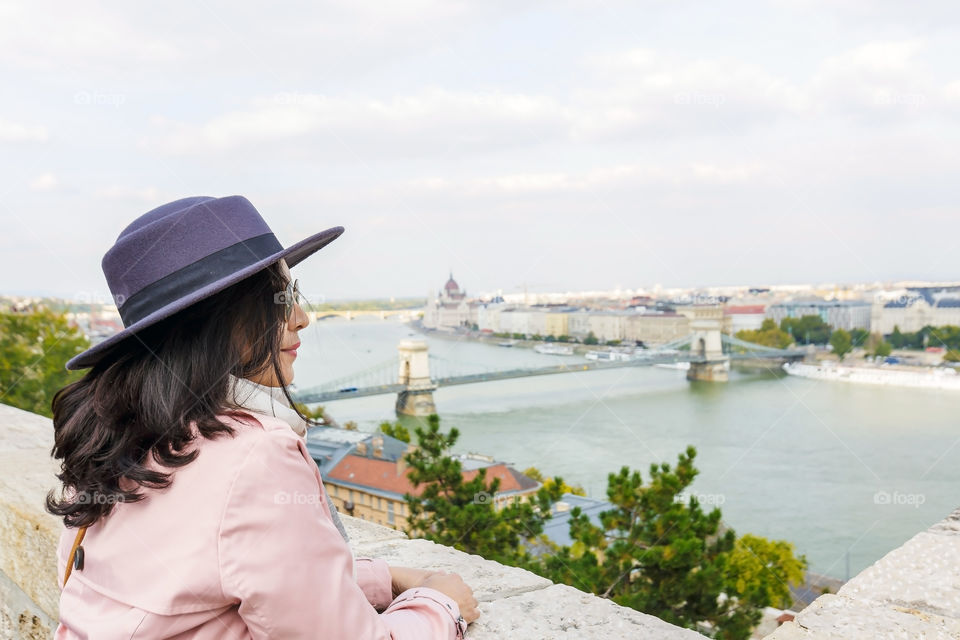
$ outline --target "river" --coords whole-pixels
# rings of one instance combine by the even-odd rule
[[[442,428],[457,427],[462,434],[455,450],[485,453],[523,469],[531,465],[585,488],[590,496],[606,500],[606,475],[626,465],[647,475],[650,463],[674,462],[688,444],[697,448],[696,467],[701,471],[690,491],[722,509],[724,522],[736,531],[791,541],[808,560],[812,571],[842,579],[857,573],[960,505],[953,489],[960,474],[960,393],[860,385],[804,379],[770,372],[732,372],[729,384],[689,383],[679,370],[639,367],[532,377],[443,388],[434,393]],[[360,371],[396,356],[398,341],[409,336],[427,340],[431,355],[442,359],[433,376],[583,361],[581,356],[561,357],[446,338],[426,337],[394,320],[316,320],[302,331],[295,382],[299,390]],[[357,421],[361,430],[374,431],[382,420],[396,420],[393,395],[330,402],[325,405],[338,422]]]

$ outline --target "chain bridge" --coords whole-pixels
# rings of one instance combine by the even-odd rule
[[[428,353],[427,343],[423,340],[402,340],[398,347],[398,357],[389,359],[365,369],[292,394],[297,401],[310,404],[342,399],[397,393],[397,414],[424,416],[436,412],[432,393],[440,387],[525,377],[628,367],[639,367],[667,364],[688,363],[687,380],[719,382],[728,380],[729,361],[746,360],[797,360],[805,357],[806,351],[798,349],[777,349],[740,340],[722,333],[717,315],[705,310],[704,314],[693,319],[691,323],[692,334],[649,350],[637,351],[630,359],[615,361],[590,360],[583,362],[562,362],[555,365],[498,370],[475,366],[479,371],[459,373],[467,363],[451,361]]]

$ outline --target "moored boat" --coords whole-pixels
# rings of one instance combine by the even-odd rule
[[[943,367],[869,366],[854,366],[842,365],[832,362],[825,362],[816,364],[802,363],[784,363],[783,370],[790,375],[815,379],[877,385],[950,390],[960,391],[960,377],[955,370]]]

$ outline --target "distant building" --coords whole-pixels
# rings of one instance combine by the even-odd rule
[[[307,431],[308,452],[318,465],[327,491],[338,510],[349,515],[401,530],[405,529],[409,515],[404,494],[420,495],[424,485],[415,488],[408,478],[408,470],[403,457],[414,446],[389,436],[331,428],[315,427]],[[485,456],[468,454],[458,457],[462,466],[464,479],[468,481],[475,477],[479,469],[484,468],[487,482],[499,477],[500,483],[498,494],[486,497],[496,506],[501,507],[509,500],[525,499],[540,488],[541,484],[506,464]]]
[[[871,325],[871,303],[860,301],[817,300],[801,301],[779,302],[767,308],[766,317],[772,318],[778,325],[786,318],[798,318],[811,315],[819,316],[822,320],[835,329],[843,329],[848,331],[856,328],[869,330]]]
[[[758,305],[729,305],[724,308],[724,331],[730,335],[734,335],[738,332],[744,330],[757,330],[761,328],[764,319],[766,319],[766,309],[765,305],[760,304]]]
[[[871,320],[874,331],[886,335],[893,332],[894,327],[898,327],[903,332],[915,332],[926,326],[940,326],[949,325],[960,326],[960,287],[919,287],[908,289],[895,299],[874,305]]]
[[[543,533],[550,541],[559,546],[570,546],[573,542],[570,536],[569,526],[571,511],[574,507],[579,507],[594,526],[602,527],[599,515],[602,511],[612,510],[616,507],[612,503],[578,495],[567,493],[562,496],[560,500],[554,503],[551,508],[551,518],[544,523]],[[536,554],[547,549],[541,547],[538,543],[531,541],[526,544]]]
[[[568,335],[576,338],[582,340],[588,336],[590,331],[590,311],[583,309],[567,313]]]
[[[629,342],[641,342],[647,346],[654,346],[673,341],[690,334],[690,323],[687,317],[672,311],[635,313],[627,317],[624,332],[625,340]]]
[[[599,341],[604,342],[614,340],[625,340],[627,319],[633,313],[618,311],[596,311],[589,314],[589,327]]]
[[[561,311],[551,311],[545,315],[545,335],[556,337],[568,335],[568,317],[566,313]]]
[[[468,301],[465,292],[454,279],[451,272],[448,280],[435,296],[431,293],[428,297],[422,321],[424,327],[435,329],[455,329],[477,323],[479,304]]]

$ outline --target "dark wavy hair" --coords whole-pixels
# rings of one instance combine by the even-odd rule
[[[284,321],[284,305],[276,303],[275,292],[283,291],[289,281],[276,262],[237,283],[137,333],[106,354],[83,378],[58,390],[52,401],[55,438],[51,455],[61,461],[59,498],[54,489],[47,494],[46,511],[61,517],[67,527],[87,526],[110,514],[116,502],[143,500],[139,487],[166,488],[172,481],[171,474],[150,470],[143,464],[149,454],[162,466],[176,468],[191,463],[199,453],[186,447],[198,436],[189,426],[195,421],[200,436],[213,439],[235,431],[216,416],[234,413],[228,401],[230,373],[241,378],[258,376],[272,367],[278,381],[282,379],[280,355]],[[301,417],[308,419],[297,409],[285,385],[282,392]]]

